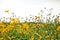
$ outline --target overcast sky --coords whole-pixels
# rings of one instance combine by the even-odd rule
[[[53,8],[53,14],[55,14],[60,13],[60,0],[0,0],[0,16],[6,16],[4,17],[9,16],[11,15],[5,14],[4,10],[8,9],[12,12],[14,12],[17,16],[24,17],[31,15],[30,14],[34,15],[38,15],[38,14],[42,8],[43,11],[45,6],[47,9]],[[44,15],[46,15],[45,13]],[[2,15],[3,14],[5,15]]]

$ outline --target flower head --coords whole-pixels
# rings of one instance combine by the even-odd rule
[[[5,10],[6,13],[9,13],[10,10]]]

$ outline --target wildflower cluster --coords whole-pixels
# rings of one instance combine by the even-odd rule
[[[43,22],[43,20],[42,20],[42,16],[39,15],[38,16],[30,17],[32,19],[32,22],[28,19],[29,21],[24,21],[24,22],[21,22],[19,18],[15,18],[13,14],[13,17],[11,17],[9,22],[7,22],[4,20],[4,21],[2,21],[0,20],[0,40],[60,40],[60,19],[59,19],[59,16],[57,16],[53,21],[52,20],[50,21],[50,17],[49,17],[49,19],[46,20],[46,22]],[[5,10],[5,12],[9,13],[9,10]],[[41,10],[42,13],[42,10]],[[52,17],[53,18],[54,16]],[[50,16],[50,15],[49,15]]]

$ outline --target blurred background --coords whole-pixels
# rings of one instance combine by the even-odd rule
[[[52,14],[53,15],[58,15],[60,12],[60,0],[0,0],[0,17],[10,17],[11,15],[11,13],[15,13],[16,16],[25,17],[29,17],[31,15],[35,15],[33,16],[38,15],[42,13],[39,11],[43,10],[44,14],[43,12],[43,16],[47,16],[47,13],[48,15],[50,11]],[[9,14],[5,13],[4,11],[8,9],[9,10],[10,10]],[[51,12],[50,9],[53,8],[53,10]]]

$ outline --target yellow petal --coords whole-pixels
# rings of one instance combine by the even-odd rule
[[[8,13],[9,11],[10,10],[6,10],[4,11]]]

